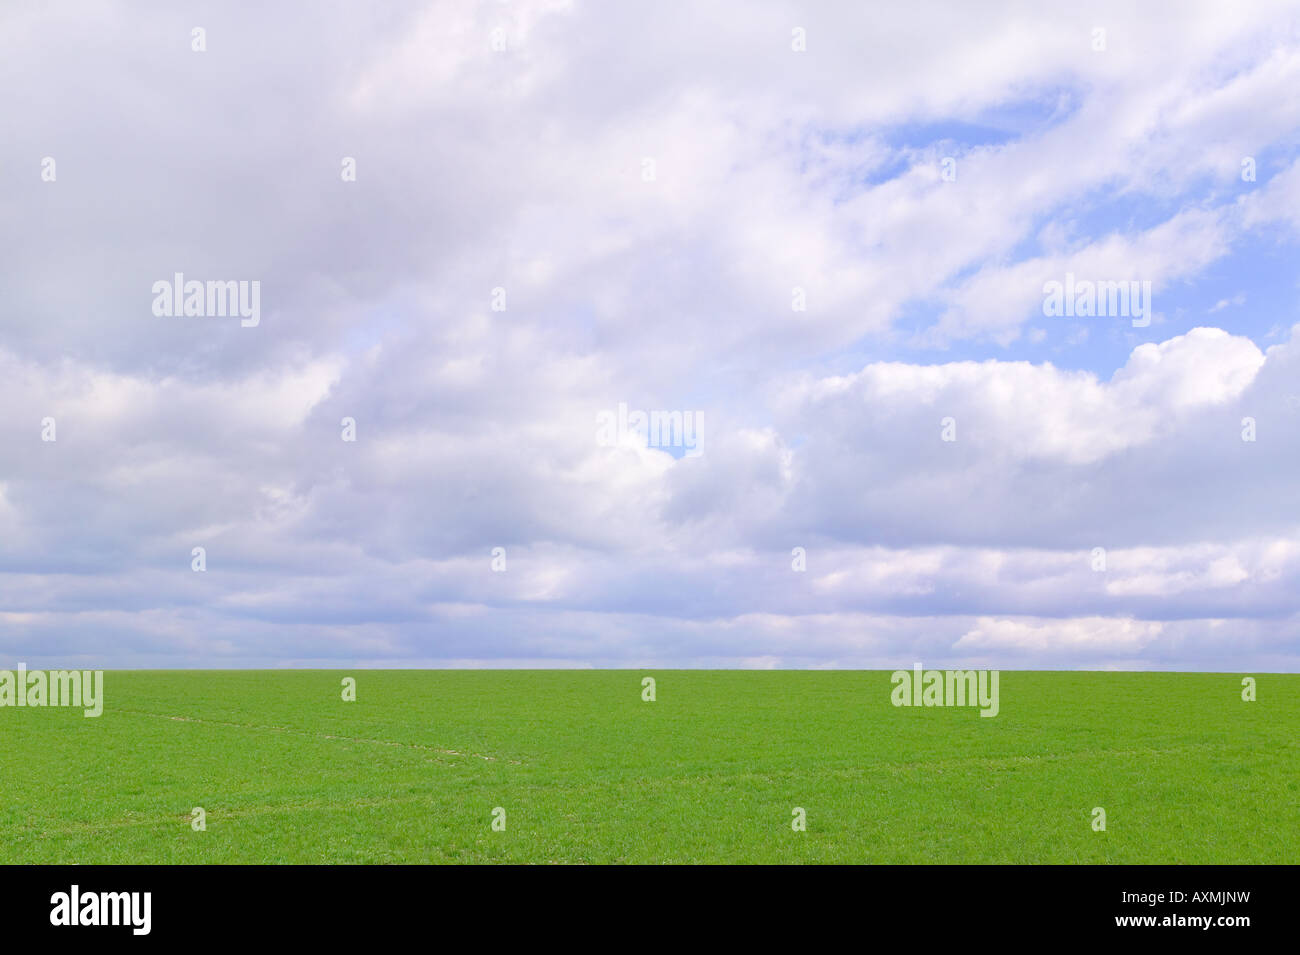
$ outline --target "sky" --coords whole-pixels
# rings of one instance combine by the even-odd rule
[[[8,1],[0,18],[0,667],[615,667],[944,668],[1300,671],[1300,3],[835,3],[741,2],[134,3]],[[1049,288],[1122,282],[1132,309],[1049,315]],[[200,285],[192,315],[159,301],[179,273],[183,282],[243,283],[247,313],[231,314]]]

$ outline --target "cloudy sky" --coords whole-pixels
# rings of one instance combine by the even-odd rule
[[[700,2],[461,1],[441,3],[4,3],[0,35],[0,666],[605,666],[1089,668],[1300,671],[1300,3],[1045,4]],[[1073,281],[1150,283],[1150,318],[1045,315],[1045,284]],[[226,315],[159,315],[154,283],[186,280],[260,283],[257,325]],[[639,431],[636,412],[691,415],[693,441]]]

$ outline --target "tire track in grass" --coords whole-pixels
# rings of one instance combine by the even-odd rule
[[[289,812],[338,811],[381,807],[399,804],[429,801],[429,793],[416,793],[399,796],[374,797],[338,802],[315,800],[306,802],[226,808],[208,811],[207,818],[221,821],[279,814]],[[188,823],[191,817],[189,813],[162,816],[150,815],[79,822],[63,827],[42,826],[38,823],[28,823],[7,827],[12,830],[22,830],[42,836],[83,834],[97,831],[155,826],[165,829],[178,822]],[[5,827],[0,827],[0,832],[5,831]]]
[[[154,713],[117,707],[115,712],[188,723],[281,733],[316,739],[361,743],[411,749],[458,757],[471,757],[490,762],[502,761],[497,757],[478,753],[464,752],[419,744],[380,739],[309,732],[282,726],[240,723],[185,716]],[[521,760],[503,760],[514,765],[523,765]]]

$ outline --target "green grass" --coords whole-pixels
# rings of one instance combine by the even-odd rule
[[[1300,855],[1300,675],[1259,675],[1257,702],[1242,702],[1239,676],[1216,674],[1002,672],[999,716],[981,719],[974,708],[894,708],[886,672],[620,671],[357,671],[108,671],[103,716],[88,720],[79,710],[0,708],[0,862],[69,863],[409,862],[1294,863]],[[339,683],[346,674],[358,680],[358,701],[342,702]],[[188,816],[196,805],[207,810],[207,831],[193,831]],[[641,701],[641,677],[657,677],[657,701]],[[807,811],[807,832],[791,831],[791,809]],[[1107,831],[1093,832],[1091,811],[1105,808]],[[491,813],[506,808],[506,831],[491,831]]]

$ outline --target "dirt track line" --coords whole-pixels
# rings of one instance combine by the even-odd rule
[[[184,716],[161,714],[117,707],[116,712],[126,713],[175,721],[253,730],[276,732],[312,738],[405,748],[447,755],[477,758],[486,761],[494,762],[499,761],[497,757],[474,753],[465,753],[453,750],[397,741],[308,732],[287,727],[240,723]],[[510,760],[510,762],[520,766],[520,761]]]
[[[310,812],[316,810],[363,809],[430,800],[431,794],[418,793],[403,796],[381,797],[335,802],[316,800],[305,802],[208,810],[207,818],[221,820],[248,818],[286,813]],[[71,826],[53,827],[30,823],[17,824],[10,828],[38,832],[43,837],[51,835],[70,835],[96,831],[154,826],[170,827],[178,823],[188,824],[191,818],[189,813],[178,814],[135,816],[77,823]]]

